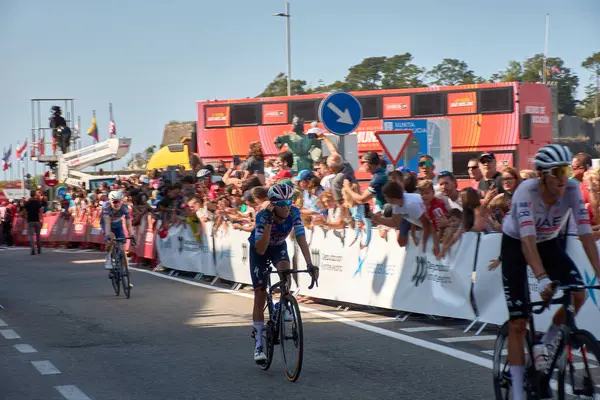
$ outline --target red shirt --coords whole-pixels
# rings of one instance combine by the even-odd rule
[[[427,214],[428,218],[433,222],[434,228],[438,229],[437,228],[435,221],[436,218],[447,215],[447,209],[443,201],[437,198],[433,198],[430,205],[427,208]]]

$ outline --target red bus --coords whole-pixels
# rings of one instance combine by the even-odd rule
[[[552,97],[549,85],[530,83],[507,82],[453,86],[351,92],[361,102],[364,118],[356,130],[359,154],[372,150],[383,151],[373,132],[382,130],[383,120],[449,118],[451,127],[452,158],[453,170],[457,177],[467,177],[467,163],[470,158],[477,157],[484,151],[494,151],[499,167],[503,164],[521,169],[532,168],[532,158],[538,148],[552,141]],[[197,102],[198,111],[196,151],[203,160],[213,162],[222,159],[229,160],[234,155],[246,156],[250,142],[260,141],[266,154],[274,155],[279,152],[274,143],[275,137],[291,131],[292,118],[296,116],[304,118],[307,130],[311,121],[316,121],[319,103],[328,93],[286,97],[253,98]]]

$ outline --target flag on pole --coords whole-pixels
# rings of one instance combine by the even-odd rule
[[[114,121],[113,114],[112,103],[109,103],[109,113],[110,117],[109,128],[109,136],[112,137],[116,136],[117,132],[116,131],[116,125]]]
[[[11,166],[11,161],[10,163],[12,151],[12,143],[9,147],[8,151],[5,150],[4,155],[2,159],[3,163],[2,162],[2,167],[3,171],[4,171],[8,170]]]
[[[22,146],[16,148],[16,156],[17,160],[22,161],[24,160],[27,154],[27,140],[26,138]]]
[[[42,157],[45,153],[45,142],[44,144],[45,137],[45,133],[43,132],[41,132],[39,139],[38,145],[39,147],[39,153]]]
[[[73,142],[74,141],[78,139],[79,139],[80,133],[80,131],[79,122],[76,122],[74,126],[72,137]]]
[[[99,141],[97,125],[96,119],[95,112],[93,114],[92,121],[92,125],[89,129],[88,131],[88,135],[92,137],[97,142]]]

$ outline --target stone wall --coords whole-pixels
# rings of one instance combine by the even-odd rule
[[[580,137],[587,138],[594,144],[600,143],[600,118],[587,120],[576,116],[558,115],[558,136],[554,138],[573,138]]]

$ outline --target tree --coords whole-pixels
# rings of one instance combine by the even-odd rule
[[[264,91],[256,97],[264,97],[287,96],[287,76],[283,73],[279,73],[272,82],[268,84]],[[291,79],[291,91],[292,95],[297,95],[306,94],[306,86],[307,82],[304,80],[297,80]]]
[[[383,76],[381,83],[381,87],[384,89],[421,87],[426,86],[421,79],[421,77],[426,70],[412,63],[413,57],[409,52],[403,54],[394,56],[390,58],[386,59],[381,69]]]
[[[345,83],[348,90],[375,90],[381,88],[382,70],[387,58],[385,57],[370,57],[365,59],[360,63],[349,68],[349,72],[345,79]]]
[[[145,153],[147,157],[151,157],[154,153],[156,148],[156,145],[153,145],[145,149],[144,153]]]
[[[523,82],[523,67],[520,61],[511,60],[509,63],[508,67],[504,70],[492,75],[489,82]]]
[[[575,95],[579,82],[579,78],[573,74],[570,69],[564,66],[564,61],[558,57],[551,57],[546,59],[546,83],[557,86],[558,106],[558,112],[563,114],[570,115],[574,114],[576,104]],[[539,82],[543,81],[543,66],[544,54],[537,54],[523,62],[523,82]]]
[[[469,69],[466,62],[455,59],[451,59],[445,58],[441,63],[433,67],[433,68],[428,74],[433,80],[431,84],[443,86],[452,86],[462,84],[467,84],[482,83],[483,79],[475,75],[473,71]]]
[[[600,114],[600,52],[597,52],[582,62],[581,66],[586,69],[593,73],[593,78],[596,82],[590,86],[586,87],[586,97],[583,102],[588,101],[588,105],[593,111],[593,115],[596,119]]]
[[[598,102],[600,95],[597,90],[596,84],[592,83],[585,87],[585,96],[583,100],[579,102],[575,111],[578,116],[582,118],[596,118],[598,115],[596,106]]]

